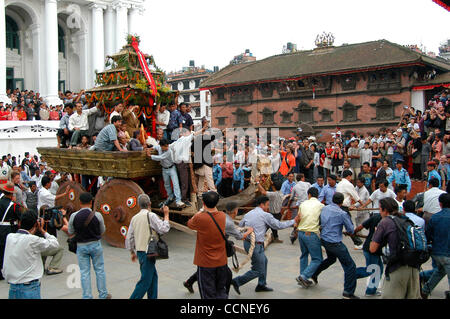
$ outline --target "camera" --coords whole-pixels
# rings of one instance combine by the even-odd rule
[[[53,228],[59,229],[62,227],[63,223],[63,214],[60,209],[63,207],[61,206],[56,206],[54,207],[45,209],[42,217],[43,217],[44,221],[48,223],[48,227],[49,226]]]

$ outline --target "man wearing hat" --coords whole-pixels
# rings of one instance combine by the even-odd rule
[[[397,160],[403,160],[404,151],[406,143],[405,139],[402,135],[403,131],[400,127],[394,134],[395,134],[395,138],[392,142],[392,146],[394,150],[393,157],[393,165],[396,165]]]
[[[439,187],[437,188],[441,188],[442,182],[442,180],[440,175],[437,171],[436,168],[436,164],[434,161],[430,161],[428,162],[427,163],[427,188],[431,187],[430,186],[429,182],[432,178],[436,178],[439,182]]]
[[[6,242],[6,238],[9,233],[13,233],[17,231],[16,223],[20,217],[20,209],[19,205],[14,202],[13,199],[15,192],[15,188],[13,182],[8,182],[5,184],[0,185],[0,189],[3,193],[1,194],[3,195],[0,199],[0,261],[0,269],[4,268],[3,267],[3,260]],[[4,279],[1,273],[0,275],[0,280]]]
[[[404,161],[402,160],[397,160],[396,165],[397,168],[393,171],[393,174],[388,177],[388,181],[390,185],[390,186],[394,187],[392,184],[393,181],[395,181],[395,186],[404,185],[406,185],[407,189],[408,194],[409,193],[411,189],[411,181],[408,172],[403,167]]]
[[[233,180],[232,184],[233,194],[236,194],[242,192],[244,188],[244,173],[242,168],[240,165],[239,161],[235,160],[234,163]]]

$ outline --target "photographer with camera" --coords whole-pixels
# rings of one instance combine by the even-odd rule
[[[40,259],[40,254],[45,251],[58,248],[59,244],[56,238],[45,231],[43,219],[40,219],[34,211],[29,210],[21,214],[18,233],[12,233],[7,236],[4,263],[2,271],[4,277],[10,285],[9,295],[9,299],[40,299],[40,282],[43,272],[42,263]],[[44,239],[35,235],[38,231],[43,234]]]
[[[60,230],[63,225],[63,212],[58,209],[58,207],[49,208],[47,205],[41,205],[39,212],[39,217],[44,219],[44,229],[50,234],[57,237],[57,230]],[[62,261],[64,253],[64,248],[60,246],[59,247],[43,251],[41,254],[42,258],[43,265],[47,275],[59,274],[63,272],[59,267]],[[47,257],[52,257],[52,259],[47,269],[46,266],[45,268]],[[44,237],[40,232],[36,232],[36,235],[40,237]]]

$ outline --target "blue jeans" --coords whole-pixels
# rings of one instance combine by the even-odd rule
[[[83,294],[83,299],[93,299],[91,287],[90,263],[91,259],[96,276],[96,280],[97,288],[99,295],[99,299],[105,299],[108,294],[106,287],[106,277],[104,269],[103,249],[100,241],[95,241],[97,242],[92,242],[86,245],[78,245],[77,249],[77,253],[78,261],[80,269],[81,277],[81,282]]]
[[[256,244],[253,253],[251,260],[251,269],[244,274],[235,278],[234,279],[238,286],[241,286],[257,277],[258,279],[258,286],[266,286],[267,266],[268,260],[265,254],[264,249],[264,245]],[[251,245],[247,240],[244,240],[244,249],[248,252]]]
[[[426,294],[430,294],[437,284],[442,280],[445,275],[447,275],[448,282],[449,286],[449,291],[450,289],[450,257],[444,256],[433,255],[432,257],[436,264],[436,268],[433,272],[429,280],[424,284],[423,288],[423,292]]]
[[[169,198],[173,200],[174,193],[175,195],[176,202],[181,202],[181,194],[178,177],[177,173],[176,168],[177,167],[173,166],[169,169],[162,168],[162,173],[164,182],[164,186]],[[172,181],[173,189],[175,191],[172,191],[171,183]]]
[[[437,265],[433,257],[434,256],[431,256],[432,262],[432,269],[430,270],[423,271],[419,273],[420,278],[423,282],[427,282],[431,277],[433,273],[437,268]]]
[[[366,295],[373,295],[376,293],[378,284],[380,282],[383,271],[383,264],[380,256],[372,254],[369,252],[362,250],[366,261],[366,267],[357,267],[356,272],[357,279],[369,277],[373,274],[375,276],[370,281],[366,289]],[[379,269],[379,272],[371,267],[376,267],[377,265]],[[368,270],[369,265],[371,269]]]
[[[321,242],[325,249],[326,249],[327,257],[320,265],[313,276],[318,276],[321,272],[329,267],[336,262],[336,259],[339,259],[345,275],[344,280],[344,293],[353,294],[355,293],[357,281],[356,272],[356,266],[348,251],[346,247],[342,242],[336,243],[330,243],[325,241],[321,238]]]
[[[9,299],[41,299],[40,290],[40,281],[36,281],[29,284],[30,285],[18,284],[10,284],[9,295]]]
[[[300,275],[306,280],[310,278],[315,272],[320,265],[323,259],[322,254],[320,239],[315,233],[311,233],[307,236],[304,231],[298,231],[298,239],[300,247],[302,253],[300,257]],[[308,258],[309,254],[311,257],[311,261],[308,266]]]
[[[137,256],[139,260],[140,267],[141,277],[136,286],[130,298],[131,299],[142,299],[146,292],[148,299],[157,299],[158,277],[157,272],[155,266],[155,259],[149,260],[147,257],[146,252],[138,251]]]

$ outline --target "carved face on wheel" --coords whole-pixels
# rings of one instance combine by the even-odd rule
[[[67,212],[67,218],[69,218],[71,213],[78,211],[81,207],[80,200],[80,195],[85,191],[83,187],[78,183],[74,181],[66,181],[60,185],[56,194],[58,195],[65,192],[67,185],[70,185],[69,191],[67,196],[63,196],[55,201],[55,206],[62,206]]]
[[[100,212],[104,219],[106,230],[104,236],[105,240],[112,246],[124,248],[125,238],[127,234],[130,221],[133,216],[140,211],[137,201],[138,196],[144,193],[142,189],[134,182],[130,180],[118,179],[113,179],[102,186],[95,198],[94,207],[95,211]]]

